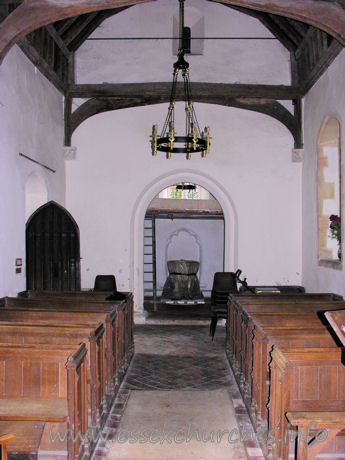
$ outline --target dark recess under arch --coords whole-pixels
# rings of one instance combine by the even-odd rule
[[[28,220],[26,227],[26,266],[27,290],[80,290],[80,257],[79,228],[75,221],[68,211],[54,201],[50,201],[35,211]]]

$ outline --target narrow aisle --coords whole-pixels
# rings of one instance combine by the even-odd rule
[[[252,459],[258,460],[263,458],[261,451],[252,439],[254,434],[236,383],[225,355],[225,328],[218,328],[214,343],[209,339],[207,327],[197,326],[166,326],[144,325],[135,327],[135,355],[108,422],[103,432],[106,441],[100,443],[94,456],[94,460],[136,460],[140,459],[161,460],[231,459],[238,460]]]

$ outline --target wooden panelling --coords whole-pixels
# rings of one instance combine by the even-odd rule
[[[320,370],[318,367],[314,366],[305,367],[301,366],[296,373],[296,380],[292,380],[297,382],[296,393],[292,389],[292,393],[298,395],[298,399],[308,400],[319,399],[321,391],[320,390],[320,376],[319,374]]]
[[[25,397],[41,397],[44,390],[43,384],[42,377],[43,370],[45,366],[41,362],[37,362],[34,360],[30,360],[26,359],[26,360],[22,362],[23,378],[23,388],[22,395]]]
[[[123,301],[110,301],[98,300],[91,296],[79,295],[74,295],[63,297],[10,298],[0,299],[0,386],[3,382],[0,420],[45,420],[51,422],[61,422],[66,420],[75,437],[79,430],[83,436],[87,430],[89,416],[94,427],[102,428],[117,390],[129,365],[133,352],[133,298],[129,292]],[[89,458],[90,452],[95,446],[94,442],[86,443],[74,442],[68,436],[68,460]],[[56,401],[63,403],[58,412],[53,407]],[[88,343],[77,348],[80,341],[85,339]],[[71,355],[68,350],[77,350]],[[11,390],[10,398],[5,394]],[[37,453],[38,443],[33,450]],[[12,343],[1,343],[1,341],[9,341]],[[19,382],[15,387],[12,382]],[[23,453],[27,453],[25,445]]]
[[[274,460],[287,460],[289,456],[293,457],[293,447],[290,451],[288,442],[278,441],[289,435],[286,416],[286,411],[341,411],[345,403],[345,368],[342,362],[342,354],[341,343],[325,320],[323,312],[328,310],[344,309],[344,301],[335,300],[338,296],[328,295],[305,295],[291,296],[290,301],[278,295],[265,296],[255,295],[248,296],[232,295],[229,300],[227,331],[227,351],[230,362],[255,429],[273,433],[275,438],[274,443],[261,443],[265,455],[271,455]],[[335,453],[340,453],[338,446],[342,443],[336,442]],[[306,460],[307,457],[298,457],[298,460]]]
[[[63,379],[67,380],[64,371],[64,366],[62,365],[57,366],[52,363],[46,363],[42,370],[42,386],[44,390],[42,396],[48,399],[55,396],[56,394],[59,398],[66,394],[66,386]]]
[[[272,450],[274,459],[282,458],[288,460],[289,448],[288,444],[278,442],[278,439],[283,439],[284,434],[288,429],[287,421],[284,415],[289,411],[342,411],[345,403],[345,394],[339,399],[334,391],[334,385],[326,387],[324,384],[327,380],[334,381],[337,387],[345,377],[345,369],[341,362],[341,349],[330,349],[324,348],[314,349],[292,348],[283,349],[274,348],[272,355],[270,388],[272,397],[269,403],[269,429],[276,429],[277,438]],[[293,385],[297,381],[297,388]]]

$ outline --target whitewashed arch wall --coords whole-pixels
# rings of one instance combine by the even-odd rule
[[[44,177],[36,172],[32,172],[28,177],[26,181],[25,188],[25,221],[27,221],[31,214],[42,205],[47,202],[47,198],[48,194],[47,187]]]
[[[143,303],[144,298],[143,285],[143,237],[144,219],[147,208],[152,199],[163,189],[173,183],[182,182],[191,182],[199,184],[211,192],[219,202],[223,210],[225,227],[224,230],[224,271],[233,271],[237,268],[238,254],[238,221],[236,209],[230,196],[223,186],[212,178],[204,174],[188,169],[179,169],[158,177],[153,181],[149,183],[138,197],[132,209],[131,224],[131,257],[130,278],[131,282],[130,289],[133,293],[134,297],[135,321],[137,323],[145,322]]]

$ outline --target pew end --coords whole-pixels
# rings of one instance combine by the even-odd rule
[[[13,434],[6,434],[1,436],[0,437],[0,444],[1,460],[7,460],[7,443],[13,441],[15,438]]]
[[[313,460],[318,453],[331,441],[333,440],[336,435],[345,429],[345,411],[337,411],[333,412],[325,411],[310,411],[304,412],[297,411],[295,412],[286,412],[286,418],[293,427],[297,428],[303,437],[303,440],[297,436],[297,456],[298,460]],[[326,430],[326,435],[322,432]]]
[[[341,341],[344,347],[345,345],[345,310],[341,310],[337,311],[329,311],[325,313],[325,315],[331,326]]]

